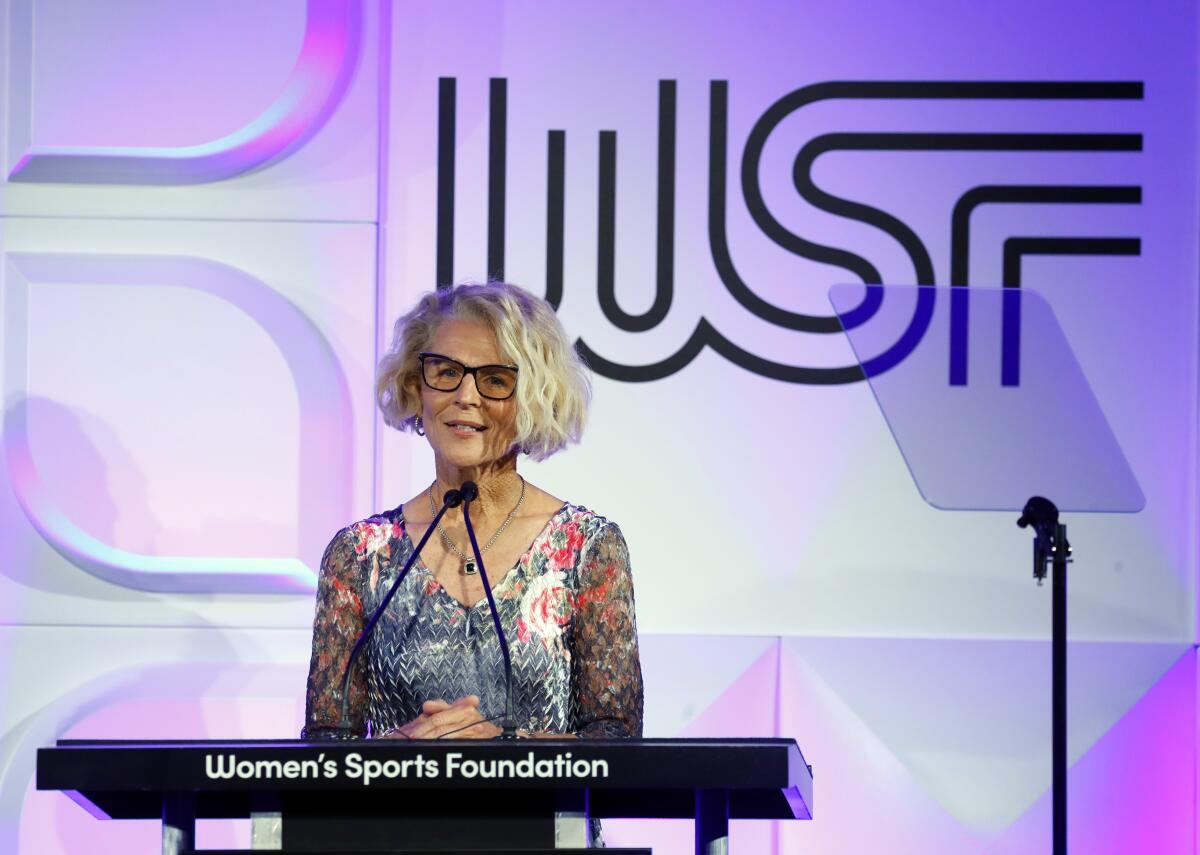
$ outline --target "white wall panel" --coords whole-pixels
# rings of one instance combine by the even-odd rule
[[[9,21],[3,94],[8,107],[2,132],[6,175],[15,170],[12,181],[0,184],[0,212],[8,215],[372,221],[376,216],[378,4],[375,0],[329,0],[167,5],[139,0],[100,4],[62,0],[4,0],[0,14]],[[21,160],[41,152],[50,161],[22,177]]]
[[[6,678],[0,729],[0,850],[24,855],[75,852],[85,847],[98,852],[135,851],[148,843],[154,849],[159,833],[154,823],[99,822],[60,793],[33,791],[35,749],[61,738],[294,738],[303,721],[303,689],[311,634],[304,629],[251,631],[211,628],[27,627],[0,627],[0,658]],[[209,836],[214,842],[230,835],[219,832]]]
[[[353,225],[66,221],[8,220],[4,231],[6,416],[15,430],[6,430],[5,567],[0,583],[11,593],[0,599],[6,622],[162,623],[306,624],[311,618],[312,581],[324,546],[339,526],[369,512],[371,502],[374,279],[374,227]],[[285,593],[264,610],[247,591]],[[155,591],[183,594],[165,601]]]

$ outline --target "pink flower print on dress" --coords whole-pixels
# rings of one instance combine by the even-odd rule
[[[547,646],[562,635],[562,628],[569,622],[569,594],[563,583],[563,573],[556,571],[550,571],[530,581],[526,594],[521,603],[521,615],[518,621],[518,634],[523,642],[534,635]]]
[[[569,520],[562,524],[552,525],[549,535],[541,546],[542,552],[546,555],[548,568],[552,572],[556,572],[573,567],[575,563],[577,553],[582,549],[584,542],[584,536],[576,522]]]
[[[390,545],[392,538],[400,538],[402,530],[400,525],[396,523],[373,523],[369,521],[363,521],[354,525],[351,530],[355,537],[355,551],[357,555],[378,554],[384,560],[390,557]]]
[[[548,561],[549,571],[553,573],[561,572],[563,570],[572,566],[573,553],[570,549],[564,548],[549,553],[547,557]]]

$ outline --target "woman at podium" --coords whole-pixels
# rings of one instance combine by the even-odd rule
[[[462,285],[427,294],[396,323],[393,344],[378,366],[377,401],[387,425],[425,437],[434,453],[436,478],[399,507],[342,528],[327,547],[320,570],[306,706],[305,738],[320,738],[339,728],[343,673],[353,645],[433,520],[446,492],[474,480],[480,493],[469,509],[485,567],[475,561],[460,507],[447,512],[385,610],[351,672],[348,693],[351,725],[355,735],[413,739],[494,737],[505,708],[506,681],[500,646],[480,575],[487,573],[512,658],[514,716],[522,732],[535,736],[630,737],[642,735],[642,687],[628,549],[618,525],[595,512],[549,494],[518,474],[520,456],[542,460],[580,438],[590,397],[589,377],[550,305],[511,284]]]

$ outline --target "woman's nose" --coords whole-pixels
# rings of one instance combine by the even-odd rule
[[[457,401],[464,403],[472,403],[479,404],[481,399],[475,380],[475,374],[469,374],[463,378],[458,390]]]

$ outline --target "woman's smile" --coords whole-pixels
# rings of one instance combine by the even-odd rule
[[[478,423],[462,420],[454,420],[446,423],[451,429],[455,436],[466,438],[481,436],[483,432],[488,429],[484,426]]]

